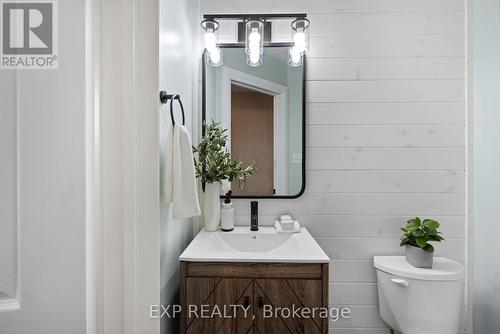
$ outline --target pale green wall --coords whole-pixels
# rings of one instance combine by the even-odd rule
[[[199,30],[199,0],[160,0],[160,79],[159,86],[164,90],[181,95],[186,115],[186,127],[190,130],[196,126],[193,122],[193,113],[197,113],[197,103],[193,100],[194,76],[197,72],[193,66],[198,53],[192,43],[199,37],[194,33]],[[191,241],[193,237],[193,226],[192,219],[177,220],[172,217],[171,206],[166,204],[161,196],[160,211],[160,233],[159,237],[160,243],[160,301],[162,305],[179,304],[180,274],[179,256]],[[163,105],[160,111],[160,146],[164,146],[164,139],[166,128],[171,126],[169,105]],[[179,333],[179,319],[173,319],[164,316],[161,320],[161,334],[167,334]],[[179,43],[172,52],[173,47],[167,43],[163,42],[162,35],[178,36]],[[160,184],[171,182],[173,180],[165,180],[161,174]]]
[[[498,244],[498,235],[500,235],[500,224],[498,220],[498,206],[500,190],[500,40],[500,3],[496,0],[478,0],[473,2],[473,157],[473,185],[472,189],[473,207],[472,214],[473,238],[474,334],[491,334],[500,332],[500,305],[498,297],[500,296],[500,248]]]
[[[292,153],[302,153],[302,137],[301,133],[302,129],[302,106],[303,96],[302,92],[303,72],[303,67],[292,67],[288,66],[287,75],[287,84],[289,88],[288,100],[289,98],[288,129],[288,194],[293,195],[298,194],[302,186],[302,164],[292,164]]]
[[[224,66],[270,81],[286,86],[287,84],[287,64],[278,59],[271,56],[264,49],[264,57],[263,64],[258,67],[252,67],[247,65],[245,59],[245,52],[244,48],[229,48],[224,50],[223,58]]]

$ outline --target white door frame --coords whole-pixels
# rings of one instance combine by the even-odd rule
[[[160,334],[160,320],[149,318],[149,304],[160,304],[159,189],[158,137],[159,86],[159,0],[130,0],[124,1],[86,0],[86,131],[87,135],[86,176],[86,257],[87,287],[86,292],[87,334]]]
[[[287,172],[288,152],[287,144],[288,132],[287,121],[288,99],[288,87],[252,75],[247,73],[223,66],[222,71],[222,108],[221,123],[223,128],[227,129],[228,138],[227,147],[231,151],[231,86],[233,83],[260,92],[274,96],[274,102],[273,119],[274,125],[274,188],[277,194],[287,194],[288,185],[287,178]]]

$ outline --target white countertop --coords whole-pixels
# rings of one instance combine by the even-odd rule
[[[329,263],[329,258],[307,230],[303,226],[300,233],[286,234],[278,234],[274,227],[260,227],[258,232],[251,232],[249,227],[235,227],[234,231],[230,232],[207,232],[203,230],[196,236],[190,244],[180,256],[180,261],[201,262],[256,262],[279,263]]]

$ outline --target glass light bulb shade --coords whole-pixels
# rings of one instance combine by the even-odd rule
[[[309,30],[310,21],[305,18],[299,18],[292,21],[291,26],[293,33],[293,41],[295,46],[303,53],[309,50]]]
[[[219,23],[213,19],[206,19],[201,22],[201,28],[202,28],[204,32],[203,36],[204,40],[204,46],[206,50],[210,50],[211,51],[216,49],[217,47],[219,24]]]
[[[223,65],[222,55],[222,51],[221,49],[216,47],[216,48],[209,50],[206,51],[206,61],[208,65],[215,67],[219,67]]]
[[[263,52],[263,46],[264,26],[264,22],[259,20],[248,20],[245,24],[246,29],[245,44],[245,51],[247,55],[250,55],[250,52],[255,52],[256,49],[258,49],[260,54],[264,53]]]
[[[295,47],[291,47],[288,54],[288,62],[289,66],[296,67],[298,67],[302,65],[303,63],[303,53],[298,48],[294,46]]]

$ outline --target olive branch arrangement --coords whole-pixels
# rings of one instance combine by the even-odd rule
[[[203,126],[205,131],[202,139],[197,147],[193,147],[193,153],[195,153],[195,168],[196,176],[201,179],[202,184],[219,182],[226,180],[230,182],[237,181],[239,188],[242,188],[244,184],[253,173],[255,166],[255,161],[245,167],[241,161],[234,160],[226,147],[227,139],[227,129],[223,129],[220,125],[212,120],[211,124],[204,122]]]

